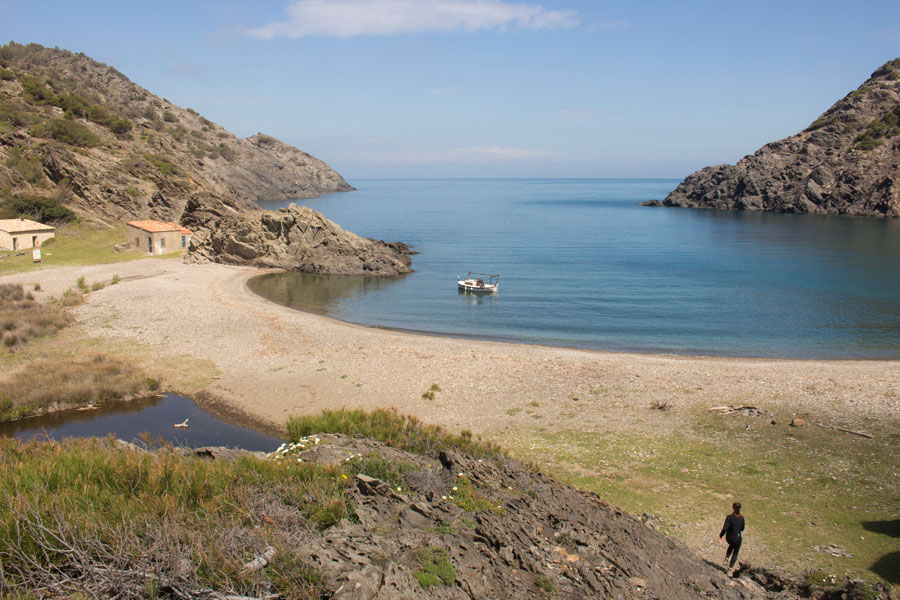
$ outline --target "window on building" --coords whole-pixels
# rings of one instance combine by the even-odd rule
[[[12,249],[13,251],[17,250],[17,239],[16,237],[12,237]]]
[[[165,248],[165,242],[166,240],[163,236],[160,240],[160,246],[161,248]]]
[[[182,235],[181,238],[181,247],[184,248],[186,247],[186,236]]]

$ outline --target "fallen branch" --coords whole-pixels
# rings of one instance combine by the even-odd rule
[[[816,423],[819,427],[835,429],[835,430],[855,435],[869,439],[874,439],[874,435],[863,431],[858,431],[845,428],[838,426],[831,425],[822,423]]]

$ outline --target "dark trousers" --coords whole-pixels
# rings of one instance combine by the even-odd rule
[[[730,567],[734,567],[737,560],[738,554],[741,546],[742,538],[740,537],[736,537],[738,538],[726,539],[728,543],[728,547],[725,556],[726,560],[731,557],[730,563]]]

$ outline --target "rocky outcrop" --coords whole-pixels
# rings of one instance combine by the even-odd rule
[[[590,493],[579,491],[505,458],[480,460],[457,452],[444,452],[435,458],[409,453],[368,440],[325,434],[317,445],[299,455],[306,464],[339,465],[349,457],[374,453],[392,465],[405,465],[408,473],[399,489],[379,479],[359,474],[350,489],[357,522],[344,521],[301,546],[298,551],[327,578],[331,599],[459,598],[581,599],[585,598],[750,599],[775,598],[755,582],[730,580],[724,573],[634,517]],[[415,576],[425,561],[444,562],[453,579],[424,589]]]
[[[245,211],[216,201],[212,198],[198,194],[192,197],[185,209],[182,224],[194,230],[188,260],[195,262],[213,262],[281,268],[321,274],[391,276],[410,272],[409,249],[401,242],[388,243],[361,237],[346,231],[313,209],[292,204],[277,211]]]
[[[768,144],[736,164],[707,167],[687,177],[662,203],[666,206],[739,210],[760,210],[793,213],[841,214],[886,217],[900,217],[900,58],[879,67],[868,81],[839,101],[802,132],[788,138]],[[645,205],[659,205],[657,200]]]

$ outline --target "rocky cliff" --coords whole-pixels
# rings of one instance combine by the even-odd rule
[[[802,132],[782,140],[768,144],[735,164],[707,167],[689,176],[661,202],[664,206],[806,213],[842,214],[887,217],[900,217],[900,59],[894,59],[876,70],[868,81],[836,103]]]
[[[354,189],[326,163],[263,133],[242,140],[191,109],[179,107],[148,92],[111,67],[79,54],[40,46],[12,44],[0,47],[0,205],[63,205],[82,217],[107,225],[133,218],[181,222],[200,232],[192,246],[193,260],[210,260],[312,270],[316,272],[367,272],[385,275],[408,271],[409,260],[398,245],[380,245],[336,228],[321,227],[324,218],[310,210],[263,217],[258,201],[306,198]],[[309,229],[319,232],[314,244],[298,245],[297,239],[309,240]],[[359,269],[350,267],[350,254],[358,251]]]

